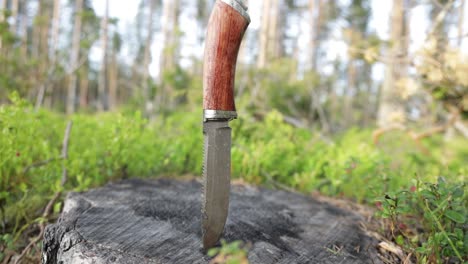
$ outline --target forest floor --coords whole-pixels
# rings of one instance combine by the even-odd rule
[[[402,262],[409,258],[414,263],[462,263],[468,254],[468,237],[464,231],[467,217],[466,160],[467,155],[466,138],[457,138],[447,141],[439,134],[416,141],[408,133],[397,131],[381,135],[378,142],[373,141],[373,130],[353,129],[326,139],[320,133],[287,125],[278,111],[272,111],[260,120],[232,122],[234,143],[232,149],[232,181],[241,179],[251,185],[282,189],[315,196],[337,206],[358,212],[368,219],[362,226],[373,236],[379,239],[382,252],[389,252]],[[187,178],[179,175],[201,175],[203,137],[198,113],[173,113],[164,118],[149,121],[138,112],[121,113],[77,114],[69,117],[46,110],[37,111],[17,97],[11,105],[0,107],[0,227],[0,264],[10,263],[20,256],[29,263],[37,263],[41,250],[41,234],[46,223],[55,222],[62,208],[64,195],[69,192],[82,192],[116,181],[133,177],[145,179],[160,175]],[[395,257],[387,257],[391,262]]]
[[[350,199],[342,198],[338,199],[333,197],[325,196],[317,192],[312,193],[312,197],[320,201],[325,202],[342,209],[361,215],[365,220],[362,221],[360,226],[362,230],[364,230],[367,235],[374,238],[378,241],[379,258],[386,264],[400,263],[407,264],[411,263],[411,255],[404,251],[402,247],[396,244],[395,245],[394,236],[387,230],[392,230],[392,223],[388,219],[378,218],[376,216],[376,209],[367,205],[360,204]]]

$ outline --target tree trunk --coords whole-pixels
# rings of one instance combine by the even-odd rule
[[[89,67],[90,66],[86,65],[81,69],[80,74],[79,91],[79,96],[80,94],[79,101],[79,105],[81,109],[84,109],[88,107],[89,103],[89,97],[88,99],[89,91],[89,80],[88,75],[89,71]]]
[[[432,22],[431,28],[428,36],[433,38],[436,43],[436,51],[434,54],[434,58],[440,65],[444,65],[445,57],[444,55],[448,44],[448,35],[449,27],[451,27],[448,22],[446,18],[449,16],[453,15],[453,1],[449,0],[442,0],[435,2],[431,3],[430,17],[430,21]]]
[[[47,226],[44,237],[42,256],[44,264],[69,263],[114,263],[118,264],[143,263],[215,263],[202,249],[201,236],[201,184],[195,181],[184,181],[166,180],[146,181],[134,179],[109,185],[83,193],[70,193],[66,199],[62,215],[56,224]],[[365,217],[322,200],[290,192],[271,190],[249,186],[234,185],[231,189],[229,214],[222,238],[229,242],[242,241],[249,243],[247,256],[249,263],[315,263],[330,264],[334,263],[351,264],[383,263],[378,256],[378,240],[366,234],[362,227],[366,222]]]
[[[270,12],[272,1],[273,0],[264,0],[263,3],[262,14],[262,18],[260,32],[260,44],[259,51],[257,59],[257,67],[261,69],[265,67],[266,65],[267,56],[268,52],[268,35],[270,31],[269,26],[270,28]]]
[[[5,15],[4,15],[7,9],[7,0],[2,0],[2,2],[0,4],[0,22],[4,22],[5,20]]]
[[[0,4],[0,11],[1,9],[0,16],[0,22],[4,22],[5,21],[5,17],[4,13],[6,12],[7,6],[7,0],[2,0],[2,2]]]
[[[0,5],[0,23],[6,22],[5,21],[5,14],[7,7],[7,0],[2,0],[2,1]],[[0,35],[0,52],[1,52],[3,44],[3,42],[1,34]]]
[[[110,65],[109,70],[109,109],[111,110],[115,110],[117,106],[117,98],[118,78],[118,67],[117,63],[118,63],[117,59],[117,55],[115,49],[113,49],[112,52]]]
[[[381,92],[377,123],[379,127],[385,127],[397,123],[401,123],[405,121],[405,109],[404,104],[398,91],[397,83],[404,75],[407,71],[407,66],[405,62],[407,51],[408,36],[404,4],[404,0],[394,0],[393,5],[390,22],[392,46],[388,49],[389,57],[389,63],[386,65],[384,81]]]
[[[109,0],[106,0],[105,4],[106,4],[105,14],[102,20],[101,27],[101,45],[103,55],[102,56],[101,70],[99,75],[98,94],[97,107],[98,111],[105,111],[108,107],[106,93],[108,86],[108,28],[109,6]]]
[[[173,87],[163,80],[165,71],[172,71],[176,69],[177,65],[177,58],[178,32],[179,0],[165,0],[164,2],[162,19],[163,43],[161,50],[159,76],[160,89],[158,94],[156,95],[155,104],[156,109],[160,110],[166,106],[172,106],[172,99],[170,98],[173,93]]]
[[[150,0],[149,14],[148,21],[147,30],[147,34],[144,51],[143,64],[143,69],[142,84],[144,100],[146,100],[145,104],[145,108],[147,112],[149,111],[150,97],[150,88],[149,83],[150,75],[149,68],[151,61],[151,46],[153,42],[153,30],[154,32],[153,24],[153,20],[155,8],[155,0]]]
[[[319,47],[319,36],[323,21],[323,16],[322,16],[324,5],[324,1],[322,0],[313,0],[309,0],[310,31],[309,42],[309,56],[308,61],[306,65],[310,71],[317,73],[317,55]],[[321,91],[322,87],[314,85],[312,82],[309,86],[310,94],[309,119],[311,125],[314,121],[315,112],[317,113],[322,127],[322,131],[328,131],[330,128],[323,109],[320,104],[320,98],[319,98],[322,93]]]
[[[316,37],[316,26],[315,28],[316,22],[315,16],[316,10],[316,0],[309,0],[309,24],[310,28],[309,45],[309,54],[308,58],[309,62],[308,61],[307,65],[310,69],[315,70],[315,66],[313,62],[315,61],[316,53],[315,55]]]
[[[40,21],[35,26],[37,29],[39,38],[38,47],[38,55],[36,58],[38,61],[38,66],[36,72],[36,77],[35,82],[38,84],[32,96],[33,97],[41,92],[47,84],[49,76],[53,74],[50,70],[52,70],[52,66],[50,65],[49,56],[50,51],[49,46],[49,27],[51,15],[50,12],[51,12],[50,7],[48,1],[41,1],[39,10],[36,21]]]
[[[39,27],[40,33],[40,54],[42,63],[41,64],[42,67],[47,67],[48,62],[49,58],[48,55],[50,51],[49,48],[49,28],[51,15],[50,12],[50,8],[49,3],[45,1],[44,2],[40,1],[45,5],[41,8],[41,13],[39,14],[41,22],[40,23],[40,24],[36,26]],[[45,69],[40,69],[43,70]]]
[[[310,34],[309,39],[309,54],[307,64],[308,69],[313,70],[311,71],[316,71],[317,60],[318,44],[318,40],[320,32],[322,22],[323,2],[322,0],[309,0],[309,7],[308,5],[309,12],[309,16]]]
[[[373,90],[372,66],[372,65],[367,63],[366,63],[363,71],[365,75],[364,82],[364,86],[365,88],[363,92],[366,99],[362,101],[366,102],[364,106],[363,107],[364,111],[363,116],[363,126],[367,127],[371,125],[372,125],[372,120],[374,120],[375,116],[376,103],[378,100],[378,94],[376,94]]]
[[[12,31],[15,35],[19,32],[17,32],[19,17],[18,18],[19,4],[19,0],[12,0],[11,3],[11,16],[13,19],[13,23],[11,27],[10,26],[11,33]],[[5,1],[7,0],[3,0]]]
[[[80,50],[81,28],[82,24],[82,18],[83,0],[76,0],[75,5],[75,15],[72,40],[72,45],[70,57],[70,65],[71,69],[75,69],[78,65],[79,56]],[[66,114],[72,114],[75,112],[76,94],[78,79],[77,73],[73,70],[70,74],[71,74],[67,93]]]
[[[462,48],[461,47],[461,45],[463,41],[464,35],[464,12],[466,0],[460,0],[459,12],[458,27],[458,32],[457,41],[458,47]]]
[[[22,13],[20,26],[21,25],[20,31],[21,39],[21,57],[25,60],[28,56],[27,52],[28,50],[28,16],[27,16],[25,11],[27,8],[28,4],[28,0],[23,0],[21,4]]]
[[[354,119],[353,110],[353,94],[357,92],[357,70],[356,63],[353,58],[350,58],[349,64],[348,62],[347,81],[348,81],[344,96],[344,103],[342,108],[342,112],[343,120],[344,127],[347,127],[353,124]]]
[[[57,46],[60,30],[60,17],[61,7],[60,0],[54,0],[53,12],[52,27],[51,31],[50,56],[53,67],[55,65],[57,57]]]
[[[337,94],[336,87],[332,84],[328,84],[327,86],[327,90],[328,96],[329,106],[328,108],[330,113],[338,113],[340,109],[340,103],[338,100],[339,96]],[[329,127],[329,131],[332,132],[336,131],[339,124],[337,120],[338,119],[338,115],[334,114],[330,114]],[[332,119],[335,118],[335,120]]]
[[[326,6],[327,4],[326,0],[318,0],[318,7],[316,17],[316,21],[314,37],[315,45],[313,46],[314,50],[313,52],[314,54],[312,65],[313,69],[317,69],[318,60],[318,56],[317,55],[319,51],[320,47],[320,35],[324,24],[326,19],[325,14],[324,16]]]
[[[49,52],[50,64],[48,68],[47,73],[46,80],[40,85],[35,107],[37,109],[43,105],[44,98],[47,96],[47,90],[53,88],[52,84],[53,76],[55,72],[57,65],[57,46],[60,28],[60,13],[61,9],[60,0],[54,0],[53,10],[53,14],[50,33],[51,37],[49,45]]]
[[[36,58],[38,58],[40,53],[40,44],[41,40],[40,27],[36,26],[33,26],[32,29],[31,51],[31,57]],[[36,16],[39,17],[44,7],[42,6],[44,5],[42,1],[39,1],[38,5],[37,14]]]
[[[269,29],[267,47],[268,45],[267,54],[267,60],[274,59],[280,57],[281,45],[279,25],[280,15],[280,7],[279,0],[271,0],[271,4],[269,14],[270,18],[269,20],[270,24],[268,28]]]
[[[247,65],[248,64],[249,46],[248,48],[249,44],[247,40],[246,42],[248,32],[244,37],[244,41],[242,41],[241,45],[239,50],[238,59],[239,64]],[[248,0],[244,0],[245,5],[248,7],[249,7],[249,2]],[[204,29],[205,31],[206,33],[206,29]]]
[[[269,60],[277,58],[281,55],[281,46],[280,27],[279,23],[281,14],[280,13],[280,4],[279,0],[266,0],[263,2],[262,17],[262,22],[260,32],[260,47],[258,56],[257,61],[257,68],[264,68]]]

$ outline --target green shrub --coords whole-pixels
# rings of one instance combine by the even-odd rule
[[[415,185],[406,190],[395,192],[389,192],[384,197],[377,199],[377,203],[380,210],[377,215],[391,220],[391,229],[394,230],[393,235],[396,242],[418,257],[419,263],[447,263],[450,259],[460,261],[461,264],[468,255],[468,233],[466,229],[468,199],[465,191],[466,183],[458,184],[448,183],[442,176],[437,183],[422,183],[418,180]],[[414,227],[424,230],[424,232],[413,231]]]
[[[248,264],[247,254],[248,250],[247,251],[248,246],[241,241],[236,241],[229,243],[221,239],[221,247],[217,248],[213,248],[208,250],[207,254],[209,257],[213,257],[213,260],[209,263],[237,264]]]
[[[131,177],[177,176],[186,174],[201,175],[203,138],[202,131],[201,112],[177,112],[148,121],[138,112],[127,111],[123,113],[77,114],[69,117],[44,110],[35,113],[32,107],[16,96],[12,96],[10,105],[0,106],[0,209],[2,228],[7,233],[0,238],[0,247],[21,248],[21,233],[32,225],[45,220],[40,217],[45,204],[58,191],[83,191],[110,181]],[[466,160],[468,149],[459,141],[445,142],[439,137],[432,137],[421,142],[429,153],[421,152],[416,144],[405,135],[396,133],[383,136],[378,146],[372,142],[372,131],[354,129],[330,139],[325,140],[318,134],[305,129],[298,129],[284,123],[282,115],[276,111],[271,111],[260,121],[242,112],[243,118],[233,121],[232,174],[234,178],[242,178],[251,183],[257,184],[286,186],[306,193],[317,190],[327,195],[348,197],[364,203],[371,203],[386,193],[390,195],[414,185],[415,177],[422,182],[434,183],[439,176],[444,176],[449,186],[462,186],[467,174]],[[456,210],[449,207],[444,211],[429,201],[427,210],[420,201],[416,214],[433,212],[449,237],[456,236],[455,245],[460,253],[460,226],[450,222],[458,219],[458,215],[449,212]],[[420,239],[421,247],[428,251],[418,251],[423,256],[429,256],[437,243],[450,243],[436,234],[437,226],[430,225],[438,222],[433,221],[423,227],[435,234]],[[73,120],[67,160],[60,159],[64,131],[68,120]],[[64,187],[60,185],[63,161],[68,171],[68,181]],[[452,247],[446,246],[441,256],[457,254]],[[442,213],[450,219],[439,220]],[[54,207],[59,211],[60,202]],[[411,201],[420,199],[412,196]],[[428,222],[431,216],[424,217]]]

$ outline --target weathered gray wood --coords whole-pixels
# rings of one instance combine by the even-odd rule
[[[70,193],[66,200],[63,213],[57,223],[47,227],[44,239],[43,263],[203,263],[209,263],[209,258],[202,252],[200,218],[201,196],[201,184],[195,181],[157,180],[153,181],[139,180],[127,180],[83,193]],[[359,227],[361,216],[299,194],[244,186],[233,186],[228,219],[224,237],[227,241],[240,240],[252,242],[248,255],[250,263],[380,263],[377,256],[376,241],[364,234]]]

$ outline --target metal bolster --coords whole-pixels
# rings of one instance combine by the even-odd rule
[[[232,111],[214,110],[204,110],[203,112],[203,116],[204,122],[209,121],[220,120],[229,121],[237,118],[237,114],[236,111]]]
[[[241,1],[243,0],[221,0],[221,1],[235,9],[238,12],[250,23],[251,21],[249,14],[247,13],[248,7]]]

